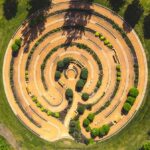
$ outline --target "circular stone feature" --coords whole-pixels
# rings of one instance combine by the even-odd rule
[[[76,79],[78,74],[78,71],[75,65],[74,64],[70,64],[68,68],[65,72],[65,75],[67,79],[72,80]]]

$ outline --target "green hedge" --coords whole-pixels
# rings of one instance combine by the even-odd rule
[[[135,98],[138,96],[139,92],[137,88],[134,87],[129,90],[129,94],[128,95]]]
[[[87,93],[83,93],[82,95],[82,99],[85,101],[89,99],[89,94]]]
[[[84,118],[83,125],[84,127],[88,127],[90,123],[90,121],[86,118],[85,120]]]
[[[129,104],[129,103],[125,102],[125,104],[123,106],[123,111],[126,115],[130,110],[132,106]]]

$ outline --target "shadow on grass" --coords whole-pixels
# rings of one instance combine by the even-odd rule
[[[28,0],[28,6],[27,10],[28,12],[28,17],[30,16],[31,19],[29,21],[29,25],[27,21],[24,25],[25,27],[23,31],[22,30],[22,34],[24,39],[25,50],[23,51],[27,52],[29,48],[29,43],[35,39],[43,32],[45,28],[45,24],[47,12],[51,6],[51,0]]]
[[[4,14],[3,14],[6,19],[9,20],[16,16],[18,4],[18,0],[5,0],[3,4],[3,10]]]
[[[118,12],[123,5],[125,4],[125,0],[109,0],[109,2],[111,6],[114,11]]]
[[[84,28],[88,23],[91,17],[91,13],[88,13],[93,11],[91,7],[92,5],[92,0],[86,1],[88,0],[85,0],[81,2],[75,2],[72,0],[71,0],[69,4],[69,8],[64,17],[64,22],[63,26],[71,26],[68,28],[64,28],[63,31],[63,35],[65,35],[67,39],[66,39],[65,43],[67,44],[78,39],[82,39],[81,38],[85,31],[84,32]]]
[[[134,1],[130,4],[128,6],[124,14],[124,18],[127,23],[133,28],[135,27],[135,26],[138,22],[140,18],[144,11],[142,5],[140,4],[140,0],[132,0]],[[131,27],[130,29],[124,22],[124,27],[125,31],[129,32],[131,31]]]
[[[144,37],[147,39],[150,39],[150,12],[146,17],[145,15],[143,29],[144,33]]]

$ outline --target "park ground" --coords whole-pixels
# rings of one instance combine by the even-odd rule
[[[19,0],[18,7],[16,11],[11,14],[13,16],[4,16],[3,6],[4,0],[0,0],[0,124],[5,125],[12,134],[17,142],[19,147],[26,150],[30,149],[34,150],[61,149],[87,149],[110,150],[135,150],[139,149],[144,142],[150,137],[148,133],[150,130],[150,118],[149,120],[150,112],[150,92],[149,88],[150,84],[148,83],[147,93],[145,99],[141,108],[132,121],[128,124],[126,128],[121,131],[120,133],[108,140],[88,147],[82,144],[77,144],[73,141],[69,140],[61,140],[56,142],[50,143],[43,140],[39,138],[33,134],[22,125],[20,121],[16,118],[11,109],[7,101],[4,90],[2,76],[2,68],[3,60],[6,48],[9,41],[11,37],[18,27],[23,20],[28,17],[29,11],[29,7],[26,0]],[[150,39],[144,38],[143,25],[144,19],[148,14],[150,10],[150,0],[141,0],[141,3],[144,9],[144,11],[140,19],[134,28],[140,38],[146,53],[147,59],[149,65],[150,49]],[[125,13],[128,6],[133,0],[127,0],[125,4],[120,9],[118,12],[123,17]],[[94,1],[103,5],[111,8],[107,0],[96,0]]]

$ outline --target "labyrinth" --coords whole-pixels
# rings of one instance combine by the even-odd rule
[[[27,128],[40,137],[48,141],[54,141],[65,138],[73,139],[79,142],[90,143],[107,139],[114,135],[124,128],[134,116],[140,107],[144,97],[147,84],[147,63],[144,51],[139,39],[136,34],[124,20],[113,12],[97,4],[72,2],[65,2],[56,4],[46,10],[42,10],[34,14],[28,19],[23,22],[14,35],[9,43],[4,59],[3,72],[4,85],[7,98],[12,109],[15,114]]]

